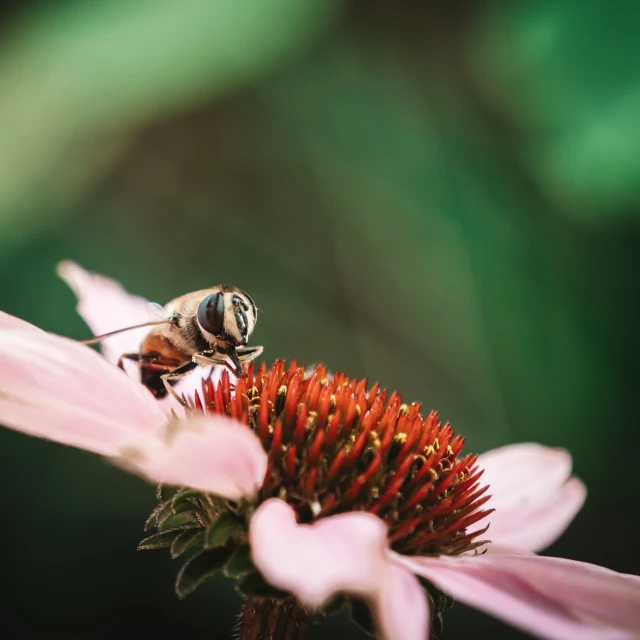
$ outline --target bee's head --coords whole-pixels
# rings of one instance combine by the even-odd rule
[[[257,318],[257,312],[255,304],[249,295],[236,288],[223,285],[218,287],[219,291],[209,295],[200,302],[197,312],[197,320],[205,338],[213,344],[220,341],[228,343],[236,347],[246,345],[249,336],[254,329]]]

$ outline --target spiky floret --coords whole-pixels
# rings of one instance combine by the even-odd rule
[[[256,372],[251,364],[245,376],[232,385],[226,370],[217,385],[208,378],[192,401],[190,410],[227,415],[245,424],[258,435],[270,458],[260,498],[281,497],[296,509],[300,522],[306,522],[343,511],[362,510],[376,514],[388,524],[390,542],[395,551],[405,554],[458,554],[484,544],[477,539],[487,528],[469,533],[466,529],[491,512],[480,508],[488,500],[487,487],[479,483],[482,472],[476,465],[477,455],[461,455],[464,439],[454,434],[449,424],[442,425],[433,411],[424,420],[418,404],[405,405],[397,392],[389,394],[376,384],[367,390],[367,380],[352,380],[340,372],[330,376],[322,364],[307,372],[294,361],[287,369],[283,360],[277,360],[267,372],[264,362]]]

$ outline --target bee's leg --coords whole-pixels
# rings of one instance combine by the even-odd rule
[[[237,377],[243,377],[243,372],[240,362],[235,354],[235,351],[227,351],[220,350],[216,351],[208,351],[196,353],[192,357],[193,361],[201,365],[225,366]],[[229,359],[225,358],[226,355]]]
[[[117,365],[119,368],[124,370],[124,359],[139,363],[144,363],[149,368],[159,368],[174,367],[179,365],[181,361],[171,358],[162,357],[158,354],[152,353],[143,354],[137,353],[127,353],[120,356]]]
[[[166,389],[182,406],[187,407],[188,405],[186,401],[178,395],[169,381],[183,376],[195,368],[198,364],[194,361],[190,361],[160,376]]]
[[[136,362],[141,362],[143,358],[142,359],[142,354],[136,353],[125,353],[120,356],[117,363],[118,368],[124,370],[124,359]]]
[[[240,362],[250,362],[262,354],[264,347],[262,346],[245,347],[236,347],[236,353]]]

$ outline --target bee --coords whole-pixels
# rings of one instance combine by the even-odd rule
[[[156,398],[163,398],[170,392],[184,407],[187,403],[172,389],[177,380],[198,366],[225,366],[237,377],[243,377],[242,363],[252,361],[262,353],[263,346],[247,346],[248,339],[254,329],[257,319],[257,308],[251,297],[236,287],[225,285],[219,285],[211,288],[190,293],[174,299],[162,308],[162,319],[124,328],[82,341],[86,344],[96,343],[112,335],[133,329],[154,325],[144,339],[138,352],[122,354],[117,365],[123,369],[125,359],[139,364],[141,382]]]

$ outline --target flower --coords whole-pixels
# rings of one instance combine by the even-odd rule
[[[278,360],[269,370],[248,366],[246,377],[233,382],[225,371],[216,379],[199,377],[186,415],[174,418],[143,386],[112,365],[124,343],[106,352],[107,360],[85,345],[41,330],[0,312],[0,415],[3,424],[20,431],[98,453],[152,482],[173,487],[147,523],[159,531],[142,542],[141,548],[170,546],[174,558],[197,549],[178,574],[178,593],[187,594],[214,570],[224,566],[228,575],[240,576],[240,586],[249,594],[255,586],[280,589],[275,598],[292,594],[309,610],[325,607],[342,595],[368,603],[380,635],[386,638],[425,639],[447,601],[445,594],[543,638],[634,638],[640,628],[640,578],[575,561],[535,555],[563,532],[585,500],[585,486],[571,474],[570,454],[533,444],[512,445],[478,456],[462,455],[463,440],[432,413],[424,421],[418,405],[403,405],[400,397],[337,374],[329,377],[321,364],[308,373],[294,362],[288,369]],[[80,295],[79,309],[97,333],[117,328],[118,308],[134,310],[123,322],[140,322],[147,301],[129,298],[117,284],[67,263],[60,269]],[[100,321],[106,304],[109,318]]]

